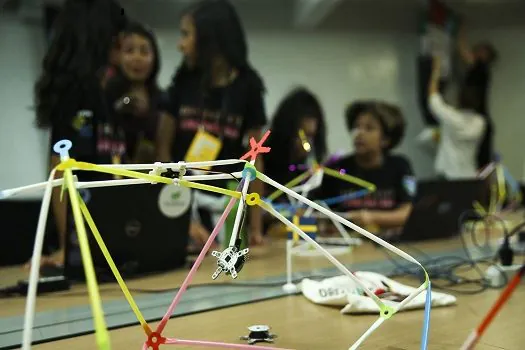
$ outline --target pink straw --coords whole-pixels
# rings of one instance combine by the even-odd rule
[[[224,212],[219,219],[215,227],[196,260],[187,276],[181,286],[174,299],[168,309],[166,313],[160,322],[157,328],[156,332],[161,334],[165,327],[174,310],[180,301],[183,295],[205,257],[209,249],[213,243],[216,237],[224,224],[227,217],[235,204],[236,198],[232,197],[229,202]],[[244,180],[242,180],[238,186],[242,186]]]
[[[166,339],[165,344],[181,345],[196,346],[202,346],[216,348],[240,349],[249,350],[253,349],[266,350],[275,350],[279,348],[262,346],[257,346],[245,344],[241,344],[227,343],[216,342],[195,340],[171,339]],[[288,349],[279,349],[281,350],[290,350]]]

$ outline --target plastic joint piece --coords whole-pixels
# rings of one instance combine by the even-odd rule
[[[69,158],[69,151],[72,147],[72,143],[70,140],[64,139],[65,140],[58,141],[53,147],[54,152],[60,155],[61,160],[65,160],[65,159]]]
[[[242,176],[245,180],[248,174],[250,175],[250,181],[253,181],[257,176],[257,172],[256,167],[249,163],[246,163],[244,168],[242,172]]]
[[[154,167],[149,173],[149,175],[156,176],[161,176],[161,174],[165,173],[167,170],[163,165],[161,162],[156,162],[154,163]],[[152,184],[156,184],[156,182],[152,182]]]
[[[387,319],[391,318],[394,314],[395,312],[394,308],[391,307],[384,304],[383,303],[380,307],[381,313],[380,313],[382,318]]]
[[[179,180],[182,180],[183,176],[185,176],[187,171],[186,164],[185,162],[179,161],[178,164],[180,164],[179,171]]]
[[[146,345],[148,345],[148,349],[151,349],[158,350],[160,344],[164,344],[166,340],[160,333],[156,332],[152,332],[148,337],[148,340],[146,341]]]
[[[250,193],[246,198],[246,204],[250,206],[258,205],[261,201],[260,197],[258,193]]]

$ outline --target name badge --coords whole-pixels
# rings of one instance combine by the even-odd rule
[[[186,154],[185,159],[186,162],[195,162],[212,161],[216,160],[222,147],[222,143],[220,139],[214,136],[202,129],[199,129],[196,134]],[[211,167],[202,167],[208,169]]]

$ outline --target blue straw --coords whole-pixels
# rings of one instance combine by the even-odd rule
[[[428,339],[430,322],[431,302],[431,284],[430,280],[429,280],[427,288],[427,292],[425,304],[425,311],[423,327],[421,345],[421,350],[427,350],[428,344]]]

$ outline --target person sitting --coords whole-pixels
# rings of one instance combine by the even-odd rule
[[[201,0],[191,5],[183,14],[180,21],[181,35],[179,46],[182,56],[180,64],[176,70],[168,90],[167,113],[161,116],[157,142],[157,159],[162,162],[228,159],[239,159],[249,148],[248,139],[261,140],[262,130],[267,122],[264,100],[265,88],[263,80],[249,60],[249,49],[243,25],[235,7],[227,0]],[[249,241],[253,244],[263,244],[263,224],[261,208],[253,206],[248,209]],[[191,230],[201,237],[200,244],[203,245],[215,223],[212,218],[213,211],[203,207],[200,214],[201,221],[192,220]],[[229,166],[213,167],[209,170],[230,173],[243,169],[237,165]],[[263,184],[259,179],[250,183],[250,191],[263,193]],[[208,184],[224,188],[228,186],[229,180],[211,180]],[[256,168],[264,172],[262,157],[258,157],[255,163]],[[207,144],[204,140],[213,140],[213,147],[200,147]],[[207,192],[205,196],[213,196],[222,201],[217,193]]]
[[[343,212],[353,222],[358,225],[370,229],[375,226],[380,231],[403,227],[412,209],[412,200],[415,190],[415,184],[414,174],[409,160],[403,156],[391,154],[391,150],[398,146],[404,135],[405,125],[401,111],[398,107],[380,101],[360,101],[352,104],[346,109],[346,120],[347,128],[351,132],[354,148],[354,152],[331,165],[332,168],[374,184],[377,188],[363,196],[348,199],[331,206],[332,211]],[[321,187],[315,197],[322,199],[331,198],[350,194],[363,189],[357,185],[331,177],[324,177]]]
[[[266,144],[273,150],[264,156],[265,174],[281,184],[286,184],[308,169],[300,166],[311,166],[313,162],[321,163],[326,155],[326,130],[323,110],[316,96],[305,87],[298,87],[291,91],[281,102],[277,108],[270,127],[272,133]],[[304,136],[304,140],[299,136],[300,131]]]

